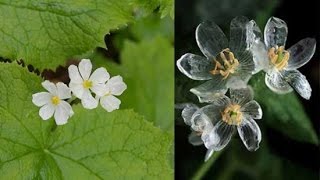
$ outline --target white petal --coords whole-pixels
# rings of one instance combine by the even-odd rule
[[[210,59],[214,57],[224,49],[228,47],[228,43],[227,39],[225,35],[219,27],[213,22],[206,21],[198,25],[197,29],[196,30],[196,40],[199,47],[203,54]]]
[[[70,88],[72,92],[77,98],[81,99],[83,95],[83,93],[85,90],[82,84],[74,83],[71,82],[69,85]]]
[[[88,59],[82,59],[80,62],[78,68],[79,66],[79,71],[81,75],[84,80],[88,80],[90,76],[92,69],[92,64],[90,60]]]
[[[245,116],[252,117],[250,118],[257,119],[261,119],[262,117],[262,110],[259,104],[254,100],[251,101],[247,103],[243,106],[241,108],[241,112],[243,112]]]
[[[212,131],[210,132],[209,137],[207,140],[208,141],[204,141],[205,145],[206,145],[207,149],[214,149],[215,151],[219,151],[225,147],[229,142],[234,132],[234,126],[228,124],[222,121],[219,121],[214,127]]]
[[[284,94],[288,93],[292,91],[292,89],[288,83],[283,79],[280,73],[281,72],[275,71],[277,70],[274,70],[267,72],[265,78],[265,82],[269,89],[279,94]]]
[[[305,64],[310,60],[315,52],[316,46],[316,40],[312,38],[307,38],[300,40],[300,41],[288,49],[288,51],[290,54],[290,58],[288,62],[288,66],[285,68],[289,70],[293,69],[296,69],[303,66]]]
[[[245,88],[239,89],[230,89],[230,95],[231,101],[235,103],[240,105],[241,106],[245,104],[253,99],[253,90],[249,87]]]
[[[108,89],[106,85],[107,84],[92,84],[94,85],[90,88],[96,95],[101,96],[105,95],[107,93]]]
[[[34,94],[32,96],[32,101],[36,106],[40,107],[44,105],[49,103],[52,97],[52,95],[50,93],[46,92],[42,92]]]
[[[192,131],[190,135],[189,134],[188,139],[189,143],[193,145],[194,146],[198,146],[203,144],[203,142],[200,135],[199,135],[194,131]]]
[[[242,123],[237,127],[239,135],[240,136],[244,144],[249,151],[255,151],[259,148],[259,144],[261,140],[261,132],[259,127],[255,121],[250,118],[248,119],[244,118],[242,121]]]
[[[89,79],[94,83],[106,83],[107,80],[109,80],[110,76],[106,69],[103,67],[99,67],[101,68],[96,69],[92,74]]]
[[[67,123],[67,120],[75,113],[72,111],[72,107],[67,102],[63,101],[57,106],[55,113],[54,114],[55,121],[57,125],[62,125]]]
[[[42,86],[53,95],[55,95],[53,96],[57,95],[57,88],[55,84],[47,80],[43,81],[45,82],[42,82]]]
[[[101,106],[109,112],[111,112],[117,109],[119,109],[119,107],[121,103],[121,101],[117,98],[111,95],[107,96],[101,97],[100,102]]]
[[[289,83],[291,87],[295,89],[300,95],[301,96],[306,99],[310,99],[311,93],[312,90],[308,81],[307,81],[306,77],[297,70],[291,70],[287,71],[286,70],[282,71],[282,76],[284,77],[285,81]]]
[[[185,124],[189,125],[190,127],[191,123],[191,119],[193,114],[199,109],[196,105],[192,104],[186,104],[186,105],[183,110],[182,109],[181,115],[184,120]]]
[[[282,20],[278,18],[274,17],[271,17],[268,21],[264,30],[264,33],[265,43],[268,49],[272,48],[270,47],[281,46],[285,46],[286,41],[287,37],[288,31],[286,23]]]
[[[214,151],[213,149],[208,149],[205,156],[205,162],[209,160],[212,155],[213,155]]]
[[[71,84],[72,83],[76,83],[80,84],[84,81],[83,80],[79,73],[78,67],[74,65],[70,65],[68,68],[68,72]]]
[[[232,51],[236,53],[239,52],[241,52],[247,49],[247,25],[249,22],[249,21],[246,17],[242,16],[240,16],[235,18],[231,21],[230,28],[230,37],[229,46]]]
[[[94,98],[89,90],[85,90],[82,95],[81,102],[84,108],[89,109],[93,109],[97,107],[98,103],[98,101]]]
[[[188,53],[184,55],[177,61],[177,66],[180,71],[188,77],[194,80],[208,80],[212,78],[212,74],[209,72],[214,69],[214,63],[208,59],[204,57]]]
[[[59,82],[56,84],[57,88],[58,97],[61,99],[66,99],[71,98],[71,91],[69,87],[65,84],[61,82]]]
[[[126,91],[127,86],[123,81],[122,77],[118,75],[113,77],[108,81],[106,85],[107,85],[107,87],[111,92],[111,94],[116,95],[121,95],[124,91],[125,89]]]
[[[47,104],[40,108],[39,113],[40,117],[44,120],[47,120],[52,117],[55,110],[55,107],[50,103],[48,104]]]

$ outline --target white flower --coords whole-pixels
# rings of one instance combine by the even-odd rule
[[[260,30],[254,21],[251,21],[248,25],[248,36],[252,38],[249,39],[250,48],[253,53],[256,66],[256,72],[262,69],[266,72],[265,81],[266,85],[273,91],[277,93],[282,94],[290,92],[294,89],[305,99],[309,99],[312,91],[310,85],[305,76],[300,73],[297,69],[299,68],[308,62],[314,54],[316,46],[316,39],[308,38],[303,39],[285,51],[285,47],[288,31],[286,23],[282,20],[272,16],[267,23],[264,32],[264,39]]]
[[[206,57],[188,53],[183,55],[177,62],[178,69],[189,78],[196,80],[207,81],[199,86],[191,89],[191,92],[198,96],[200,102],[210,102],[214,99],[226,93],[229,88],[245,88],[248,81],[254,70],[254,63],[252,54],[248,48],[247,34],[247,25],[249,21],[246,17],[236,17],[231,21],[230,28],[230,40],[228,41],[225,35],[219,27],[214,22],[204,22],[199,25],[196,30],[196,41],[201,51]]]
[[[114,97],[121,95],[127,87],[127,86],[123,81],[122,77],[118,75],[119,76],[115,76],[109,79],[106,84],[106,88],[102,96],[97,96],[96,99],[101,101],[100,102],[101,106],[109,112],[113,111],[114,110],[119,109],[121,102],[118,98]]]
[[[96,94],[95,95],[99,96],[103,96],[107,88],[105,83],[110,77],[110,76],[106,69],[102,67],[97,69],[91,74],[92,69],[92,65],[90,60],[88,59],[82,59],[77,68],[75,65],[70,65],[68,69],[70,80],[69,86],[74,95],[78,98],[81,99],[81,102],[84,108],[91,109],[96,108],[98,104],[98,101],[93,97],[92,92]]]
[[[68,118],[70,118],[74,113],[70,104],[63,100],[71,98],[71,92],[69,88],[63,83],[59,82],[55,84],[47,80],[42,83],[42,86],[49,92],[43,92],[37,93],[32,95],[32,101],[36,106],[41,107],[39,113],[40,117],[44,120],[47,120],[53,116],[57,125],[62,125],[67,123]]]

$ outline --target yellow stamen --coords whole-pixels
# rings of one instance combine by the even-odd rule
[[[273,47],[269,49],[268,54],[270,62],[279,70],[282,70],[284,68],[288,65],[288,61],[290,56],[290,53],[288,51],[284,50],[284,46],[279,46],[281,47]]]
[[[83,87],[87,89],[91,88],[92,86],[92,81],[86,80],[83,82]]]
[[[51,99],[52,104],[57,105],[59,104],[61,100],[60,99],[58,96],[53,96]]]
[[[231,74],[235,73],[236,68],[239,66],[239,61],[235,58],[233,53],[231,52],[229,48],[222,50],[216,58],[214,59],[215,67],[214,69],[209,72],[214,75],[215,75],[219,74],[223,76],[223,79],[225,79]],[[222,62],[223,64],[223,65],[221,64]]]
[[[232,104],[227,107],[226,108],[221,114],[222,116],[222,120],[228,124],[231,125],[240,125],[240,124],[242,120],[242,112],[240,110],[241,106],[237,104]]]

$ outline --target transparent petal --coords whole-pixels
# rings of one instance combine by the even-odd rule
[[[253,58],[253,53],[248,50],[239,52],[236,54],[235,55],[239,62],[239,66],[237,67],[235,75],[236,75],[242,78],[242,79],[246,79],[250,78],[251,75],[255,69],[255,64]],[[243,76],[245,77],[242,77]],[[247,77],[248,76],[250,77]]]
[[[268,21],[265,27],[264,32],[264,37],[265,43],[268,49],[272,48],[270,47],[281,46],[285,46],[286,41],[288,32],[288,29],[286,23],[282,20],[278,18],[274,17],[271,17]]]
[[[311,59],[315,52],[316,46],[316,40],[312,38],[307,38],[300,40],[300,41],[288,49],[288,51],[290,54],[290,58],[288,62],[288,66],[285,68],[289,70],[296,69],[303,66],[304,65]]]
[[[84,108],[89,109],[93,109],[97,107],[98,103],[98,101],[94,98],[93,97],[90,91],[89,90],[85,90],[82,95],[81,102]]]
[[[40,107],[44,105],[49,103],[52,97],[52,95],[50,93],[46,92],[42,92],[34,94],[32,96],[32,101],[36,106]]]
[[[213,155],[214,151],[213,149],[208,149],[205,156],[205,162],[210,159],[211,156]]]
[[[109,80],[110,76],[106,69],[103,67],[99,67],[101,68],[96,69],[92,74],[89,79],[90,80],[94,83],[99,83],[103,84],[106,83],[107,80]]]
[[[71,91],[69,87],[65,84],[61,82],[59,82],[56,84],[57,88],[58,97],[61,99],[66,99],[71,98]]]
[[[93,92],[97,95],[100,96],[106,95],[104,94],[108,93],[107,91],[108,89],[106,84],[97,84],[93,83],[92,87],[89,89],[93,91],[91,92]]]
[[[193,114],[199,109],[196,105],[192,104],[186,104],[183,110],[182,111],[181,115],[184,120],[185,124],[189,125],[190,127],[191,123],[191,119]]]
[[[55,109],[55,107],[50,103],[47,104],[41,107],[39,111],[39,115],[43,120],[47,120],[53,116]]]
[[[88,59],[82,59],[79,64],[78,67],[79,67],[79,71],[81,75],[84,80],[88,80],[90,76],[92,69],[92,64],[90,60]]]
[[[204,114],[203,113],[201,109],[199,109],[193,114],[190,121],[191,123],[191,127],[194,131],[201,132],[205,132],[210,131],[213,127],[212,123],[210,118]]]
[[[79,84],[83,82],[83,81],[82,77],[81,77],[77,66],[74,65],[70,65],[68,68],[68,72],[71,84],[72,83],[79,83]]]
[[[247,25],[249,22],[249,21],[246,17],[242,16],[240,16],[235,18],[231,21],[230,28],[230,39],[229,46],[232,52],[237,53],[237,52],[241,52],[247,49],[248,48],[247,39]]]
[[[228,43],[227,39],[225,35],[219,27],[213,22],[206,21],[198,25],[197,29],[196,30],[196,40],[199,47],[202,52],[207,58],[211,59],[213,58],[224,49],[228,47]]]
[[[119,109],[119,107],[121,103],[121,101],[117,98],[111,95],[107,96],[105,96],[100,99],[100,103],[103,108],[109,112],[111,112],[117,109]]]
[[[188,139],[189,143],[193,145],[194,146],[199,146],[203,144],[203,142],[200,135],[198,134],[194,131],[192,131],[190,135],[189,134]]]
[[[255,119],[261,119],[262,117],[262,110],[259,104],[254,100],[251,101],[247,103],[243,106],[241,108],[241,112],[244,113],[245,116]]]
[[[297,70],[285,70],[281,73],[285,80],[285,81],[289,83],[291,87],[295,89],[303,98],[309,100],[310,98],[312,89],[311,88],[309,83],[304,75],[302,74]]]
[[[85,90],[82,84],[81,82],[81,84],[77,83],[70,82],[69,85],[69,87],[72,92],[77,98],[81,99],[84,91]]]
[[[229,125],[226,123],[222,121],[219,121],[214,127],[212,131],[210,132],[209,136],[210,137],[206,139],[208,140],[204,140],[204,143],[208,150],[209,149],[214,149],[215,151],[219,151],[225,147],[229,142],[230,141],[235,129],[235,126]]]
[[[230,89],[230,95],[231,101],[242,106],[244,105],[253,99],[253,92],[252,88],[248,87],[247,88],[237,89]]]
[[[261,132],[259,127],[255,121],[253,119],[249,118],[248,119],[244,118],[243,117],[242,123],[237,127],[239,135],[247,149],[250,151],[255,151],[259,148],[259,144],[261,140]]]
[[[239,77],[235,76],[231,77],[227,80],[226,86],[227,88],[238,89],[245,88],[247,87],[247,83],[249,79],[248,77],[246,80],[244,80]],[[247,74],[249,78],[250,76],[251,78],[251,74]]]
[[[106,85],[108,90],[111,91],[111,94],[118,96],[120,95],[126,90],[127,86],[123,81],[122,77],[120,75],[112,77],[109,81],[108,81]]]
[[[186,54],[184,54],[177,62],[177,66],[180,71],[188,77],[194,80],[208,80],[212,78],[212,74],[210,72],[213,68],[214,70],[214,66],[213,62],[204,57],[188,53]]]
[[[221,118],[221,113],[224,109],[226,106],[230,104],[230,101],[228,97],[224,96],[217,99],[214,104],[210,104],[205,106],[201,108],[202,116],[206,116],[203,118],[209,119],[212,124],[213,125],[214,125],[219,121],[220,121],[222,117]]]
[[[49,92],[53,95],[55,95],[53,96],[57,95],[57,88],[55,84],[47,80],[46,79],[43,83],[42,81],[42,86]]]
[[[55,112],[54,115],[55,121],[57,125],[62,125],[66,124],[68,119],[74,114],[72,110],[72,108],[69,103],[68,103],[64,101],[62,101],[57,107]]]
[[[219,75],[215,75],[212,80],[210,80],[194,88],[190,89],[191,92],[196,95],[201,103],[204,102],[211,102],[218,97],[222,96],[223,95],[227,92],[226,81],[222,79],[223,78]]]
[[[265,78],[265,82],[269,89],[279,94],[285,94],[291,92],[293,90],[288,83],[284,80],[279,72],[275,70],[270,70],[272,71],[267,72]]]

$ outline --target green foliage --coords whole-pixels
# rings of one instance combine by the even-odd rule
[[[29,72],[15,63],[10,64],[0,63],[0,90],[2,94],[0,98],[0,171],[1,179],[116,179],[167,179],[172,177],[172,171],[167,160],[167,156],[170,149],[170,144],[172,137],[158,129],[131,110],[120,110],[109,113],[101,108],[86,110],[79,106],[73,108],[75,113],[66,125],[57,127],[52,119],[45,121],[41,120],[38,114],[39,109],[32,104],[31,100],[32,94],[43,90],[40,84],[42,80],[37,76]]]
[[[150,13],[157,8],[159,8],[160,14],[161,14],[161,18],[166,17],[164,16],[170,15],[173,19],[174,15],[174,1],[172,0],[147,0],[149,1],[143,0],[134,0],[135,3],[138,4],[139,7],[142,7],[142,10],[148,13],[148,14]]]

